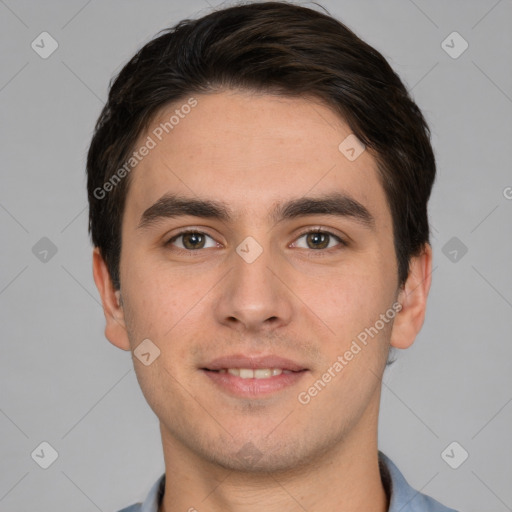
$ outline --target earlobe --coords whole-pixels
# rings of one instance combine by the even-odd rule
[[[93,251],[93,276],[101,298],[106,322],[105,331],[106,338],[115,346],[124,350],[130,350],[130,345],[125,323],[124,312],[120,290],[115,290],[112,283],[111,277],[106,264],[98,248],[96,246]]]
[[[432,262],[432,250],[430,244],[425,244],[423,251],[417,256],[411,257],[409,268],[409,275],[398,296],[398,301],[402,306],[402,308],[395,318],[391,335],[391,346],[402,349],[409,348],[413,343],[423,324],[425,318],[427,299],[431,284]]]

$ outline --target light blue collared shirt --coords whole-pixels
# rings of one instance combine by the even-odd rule
[[[383,484],[390,501],[388,512],[458,512],[453,509],[446,507],[436,500],[429,496],[421,493],[412,488],[407,482],[402,474],[395,464],[383,453],[379,450],[378,454],[379,460],[379,467]],[[165,484],[165,473],[154,483],[144,502],[135,504],[121,510],[118,512],[157,512],[161,502],[164,492]]]

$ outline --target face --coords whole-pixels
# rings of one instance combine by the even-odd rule
[[[391,214],[378,176],[375,157],[366,149],[355,159],[348,159],[338,146],[352,131],[333,111],[315,101],[251,94],[239,91],[194,96],[198,103],[190,109],[174,105],[163,110],[135,147],[139,147],[151,137],[155,145],[132,172],[123,220],[120,270],[122,306],[117,323],[107,328],[107,336],[118,347],[135,350],[143,340],[150,340],[151,354],[157,347],[161,354],[147,366],[134,356],[135,370],[144,395],[160,421],[164,443],[208,462],[234,469],[246,468],[250,459],[254,471],[295,468],[356,439],[355,434],[376,425],[381,376],[386,363],[396,312],[392,307],[399,296]],[[178,108],[181,114],[168,134],[160,128]],[[214,202],[187,207],[191,201]]]

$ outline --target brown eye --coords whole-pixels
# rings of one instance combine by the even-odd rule
[[[204,246],[205,240],[204,236],[199,233],[187,233],[182,235],[183,243],[184,247],[191,250],[201,248]]]
[[[176,245],[177,248],[184,250],[190,250],[190,251],[207,248],[206,243],[209,237],[213,242],[209,247],[215,247],[215,241],[208,235],[204,233],[197,231],[186,231],[180,233],[169,240],[165,245]]]
[[[299,236],[298,240],[304,238],[306,243],[306,247],[302,246],[302,248],[317,250],[329,249],[335,246],[337,244],[332,242],[338,242],[338,245],[346,245],[342,239],[336,235],[327,231],[315,230],[306,232]],[[297,243],[295,245],[300,247]]]
[[[330,239],[330,237],[328,234],[317,232],[312,233],[308,233],[306,236],[307,243],[309,248],[316,249],[324,249],[328,247]]]

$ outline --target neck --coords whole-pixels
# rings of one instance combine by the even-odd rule
[[[388,512],[389,499],[382,483],[378,462],[377,434],[378,404],[364,416],[349,435],[327,451],[307,460],[302,466],[296,466],[286,471],[268,473],[240,472],[224,468],[205,460],[182,445],[161,426],[166,472],[166,483],[162,506],[159,512],[172,512],[183,511],[196,512],[204,510],[211,512],[255,512],[263,509],[267,512],[317,510],[334,510],[341,512]]]

